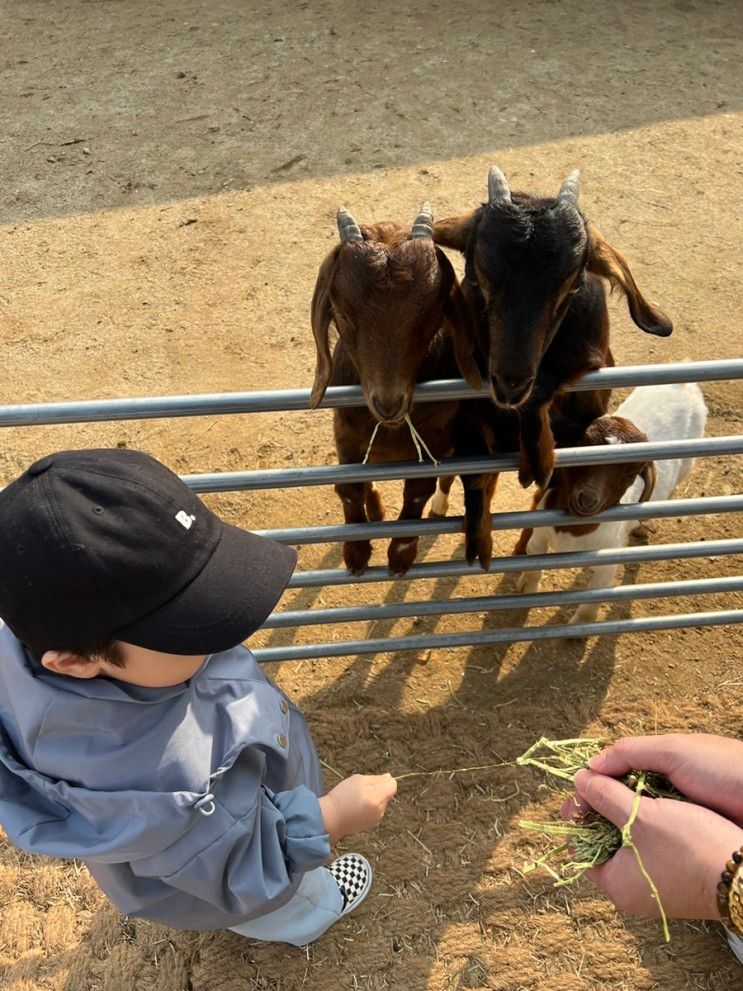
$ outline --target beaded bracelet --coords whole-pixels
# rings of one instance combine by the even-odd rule
[[[727,863],[717,887],[717,896],[718,908],[723,921],[727,927],[738,935],[743,937],[743,872],[739,869],[743,859],[743,846],[739,850],[734,852],[731,859]]]

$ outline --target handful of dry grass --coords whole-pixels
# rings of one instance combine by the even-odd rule
[[[596,812],[588,812],[570,823],[561,820],[543,823],[520,819],[519,825],[548,837],[551,845],[542,856],[525,867],[525,874],[542,867],[553,877],[556,886],[570,885],[581,878],[586,871],[607,861],[623,846],[631,850],[658,906],[663,924],[666,941],[670,939],[667,921],[656,886],[647,872],[631,837],[631,828],[637,814],[642,796],[682,799],[682,795],[662,776],[652,772],[634,771],[621,780],[636,792],[629,821],[620,829]],[[553,741],[543,737],[516,760],[518,765],[535,767],[554,777],[571,782],[578,771],[587,767],[591,758],[600,752],[604,744],[602,740],[595,738],[578,738]],[[561,860],[555,868],[552,862]]]

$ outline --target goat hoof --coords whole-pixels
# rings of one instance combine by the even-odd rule
[[[391,541],[388,551],[388,566],[391,574],[398,576],[405,575],[414,562],[417,556],[417,538],[403,538]]]
[[[534,476],[531,467],[528,463],[522,463],[519,468],[518,475],[519,484],[524,488],[528,488],[534,481]]]
[[[599,610],[594,608],[587,610],[582,610],[580,607],[571,617],[568,622],[569,625],[597,622],[599,615]],[[586,635],[576,634],[572,639],[584,639]]]
[[[554,456],[552,456],[547,463],[541,463],[533,466],[532,475],[533,479],[541,491],[545,491],[548,487],[553,473],[554,463]]]
[[[535,482],[541,490],[545,490],[548,486],[553,472],[554,464],[554,454],[552,454],[544,461],[531,461],[522,453],[519,466],[518,477],[521,486],[526,488]]]
[[[372,548],[371,542],[368,541],[346,542],[343,548],[343,557],[345,565],[350,573],[357,576],[363,574],[367,567],[371,558]]]
[[[465,554],[467,562],[471,567],[477,560],[484,571],[489,571],[492,560],[492,539],[488,533],[487,537],[466,540]]]
[[[432,499],[428,514],[429,518],[446,518],[449,502],[448,494],[446,495],[438,489]]]
[[[540,582],[539,578],[536,578],[533,573],[528,572],[524,572],[519,575],[516,584],[516,590],[520,593],[532,593],[538,590]]]
[[[552,475],[552,468],[544,472],[540,472],[536,474],[535,479],[536,483],[541,490],[546,490],[549,486]]]

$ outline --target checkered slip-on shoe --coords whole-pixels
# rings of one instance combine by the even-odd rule
[[[355,852],[343,855],[331,863],[328,868],[336,881],[343,897],[343,906],[341,916],[349,913],[359,906],[370,890],[373,874],[371,866],[365,857]]]

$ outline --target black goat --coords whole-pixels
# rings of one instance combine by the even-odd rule
[[[576,170],[564,181],[556,197],[542,199],[526,193],[512,193],[502,172],[494,166],[488,176],[488,202],[468,214],[439,221],[434,226],[435,242],[465,253],[464,293],[474,310],[477,323],[477,358],[481,371],[489,380],[494,405],[489,409],[481,401],[462,408],[456,449],[458,454],[503,453],[515,438],[520,452],[519,480],[524,487],[535,481],[546,490],[554,463],[554,445],[578,443],[587,425],[607,411],[609,390],[561,393],[561,387],[600,367],[614,364],[609,345],[609,319],[602,277],[625,292],[633,321],[647,333],[668,337],[673,327],[668,317],[642,297],[626,261],[584,217],[578,207],[579,174]],[[494,476],[465,477],[465,498],[468,521],[467,557],[488,566],[492,549],[488,497],[494,489]]]

